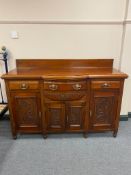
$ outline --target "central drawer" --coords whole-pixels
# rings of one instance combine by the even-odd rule
[[[61,92],[56,91],[58,92],[44,91],[44,97],[50,100],[57,101],[63,101],[76,100],[85,99],[86,97],[86,91],[79,91],[77,92],[73,91],[67,92],[69,91]]]
[[[55,91],[76,91],[85,90],[87,89],[87,85],[86,81],[72,81],[64,82],[64,81],[62,82],[58,81],[60,82],[56,81],[45,81],[44,84],[44,90]]]

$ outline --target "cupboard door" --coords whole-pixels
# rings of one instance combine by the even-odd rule
[[[111,90],[101,91],[96,91],[94,90],[91,95],[90,118],[90,126],[91,130],[112,130],[114,129],[114,125],[117,113],[118,99],[118,92],[116,91]]]
[[[47,127],[47,131],[55,131],[55,132],[59,131],[63,131],[65,128],[65,105],[61,103],[57,102],[59,103],[55,102],[50,102],[52,103],[46,103],[45,106],[46,112],[45,110],[46,123]]]
[[[73,130],[83,131],[85,126],[86,109],[86,102],[82,101],[73,101],[71,102],[67,102],[66,105],[66,130],[75,131]]]
[[[18,130],[21,132],[40,132],[41,130],[41,110],[40,95],[39,93],[35,93],[25,92],[26,93],[20,92],[12,92],[11,95],[12,106],[13,116],[15,120],[17,129]]]

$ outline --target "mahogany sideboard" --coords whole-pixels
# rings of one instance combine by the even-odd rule
[[[16,62],[16,69],[2,76],[5,81],[10,114],[11,125],[13,138],[17,139],[17,133],[42,133],[44,138],[46,138],[48,133],[77,132],[82,132],[86,138],[88,132],[99,132],[112,131],[115,138],[118,130],[120,113],[123,90],[124,80],[128,77],[127,74],[121,72],[113,68],[113,59],[18,59]]]

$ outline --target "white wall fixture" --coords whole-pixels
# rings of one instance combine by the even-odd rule
[[[18,39],[19,38],[18,33],[17,31],[11,31],[11,38],[14,39]]]

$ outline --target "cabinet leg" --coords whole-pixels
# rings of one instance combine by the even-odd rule
[[[46,139],[47,139],[47,134],[43,134],[43,138]]]
[[[118,130],[117,130],[113,132],[113,137],[116,137],[117,135]]]
[[[84,138],[87,138],[87,132],[84,132],[83,135]]]
[[[13,135],[13,139],[16,140],[17,139],[17,135]]]

